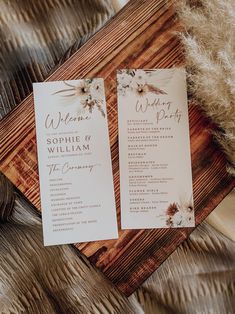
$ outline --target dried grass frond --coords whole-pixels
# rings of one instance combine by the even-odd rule
[[[188,73],[189,89],[190,94],[196,99],[204,111],[219,127],[223,131],[219,131],[214,134],[215,138],[224,151],[228,159],[228,171],[235,176],[235,39],[235,0],[180,0],[177,4],[179,16],[185,26],[185,31],[180,34],[185,47],[186,55],[186,61]]]

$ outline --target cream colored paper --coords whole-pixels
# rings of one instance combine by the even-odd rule
[[[188,112],[185,71],[181,69],[160,69],[156,70],[120,70],[117,75],[118,85],[119,146],[121,202],[121,223],[122,229],[185,227],[191,227],[195,226],[194,217],[192,183],[191,163],[189,133]]]
[[[44,245],[51,245],[118,238],[114,193],[110,151],[106,108],[103,79],[94,79],[92,80],[84,80],[57,82],[37,83],[33,85],[34,91],[37,143],[39,169],[41,202],[43,225]]]

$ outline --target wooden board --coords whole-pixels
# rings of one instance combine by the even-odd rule
[[[116,69],[127,68],[166,68],[182,65],[184,60],[182,47],[175,33],[180,27],[173,8],[174,1],[152,0],[145,1],[139,0],[133,0],[116,16],[75,54],[52,74],[48,80],[66,80],[87,77],[103,77],[105,80],[113,170],[118,218],[120,228],[120,206],[118,152],[117,106],[116,99]],[[190,233],[193,228],[174,229],[132,230],[120,231],[118,240],[102,241],[79,244],[75,245],[84,254],[126,295],[130,295],[176,248]],[[33,98],[31,94],[8,116],[0,124],[0,169],[33,204],[40,211],[39,182],[37,164]],[[211,130],[215,128],[202,114],[195,104],[190,105],[190,126],[194,195],[197,225],[207,216],[235,185],[235,181],[226,172],[226,164],[224,155],[212,141]]]

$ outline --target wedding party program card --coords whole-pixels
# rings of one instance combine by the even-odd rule
[[[119,136],[120,178],[121,200],[121,223],[122,229],[189,227],[195,226],[193,204],[189,130],[185,71],[181,69],[160,69],[156,70],[120,70],[117,75],[118,83],[118,102]]]
[[[34,94],[37,143],[39,170],[41,202],[43,223],[44,245],[50,245],[109,239],[113,239],[118,237],[111,161],[104,86],[102,79],[84,80],[37,83],[33,86]]]

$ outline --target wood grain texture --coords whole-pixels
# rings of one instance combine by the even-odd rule
[[[77,79],[85,77],[103,77],[105,80],[113,170],[118,221],[120,228],[120,210],[118,148],[117,108],[116,89],[116,70],[123,68],[166,68],[183,65],[184,56],[181,44],[175,33],[180,29],[180,24],[176,17],[174,9],[174,1],[152,0],[145,1],[133,0],[100,31],[77,52],[51,75],[48,80],[62,80]],[[162,263],[191,232],[193,228],[176,229],[129,230],[119,231],[119,240],[113,240],[76,244],[77,248],[82,252],[125,294],[129,295]],[[197,226],[235,186],[235,181],[226,172],[226,161],[224,155],[213,142],[211,132],[215,127],[208,119],[203,116],[197,105],[191,104],[189,109],[190,119],[191,152],[192,158],[194,197]],[[36,148],[35,127],[33,103],[33,96],[31,95],[8,116],[1,122],[0,131],[1,150],[0,161],[0,169],[40,211],[40,203]]]

